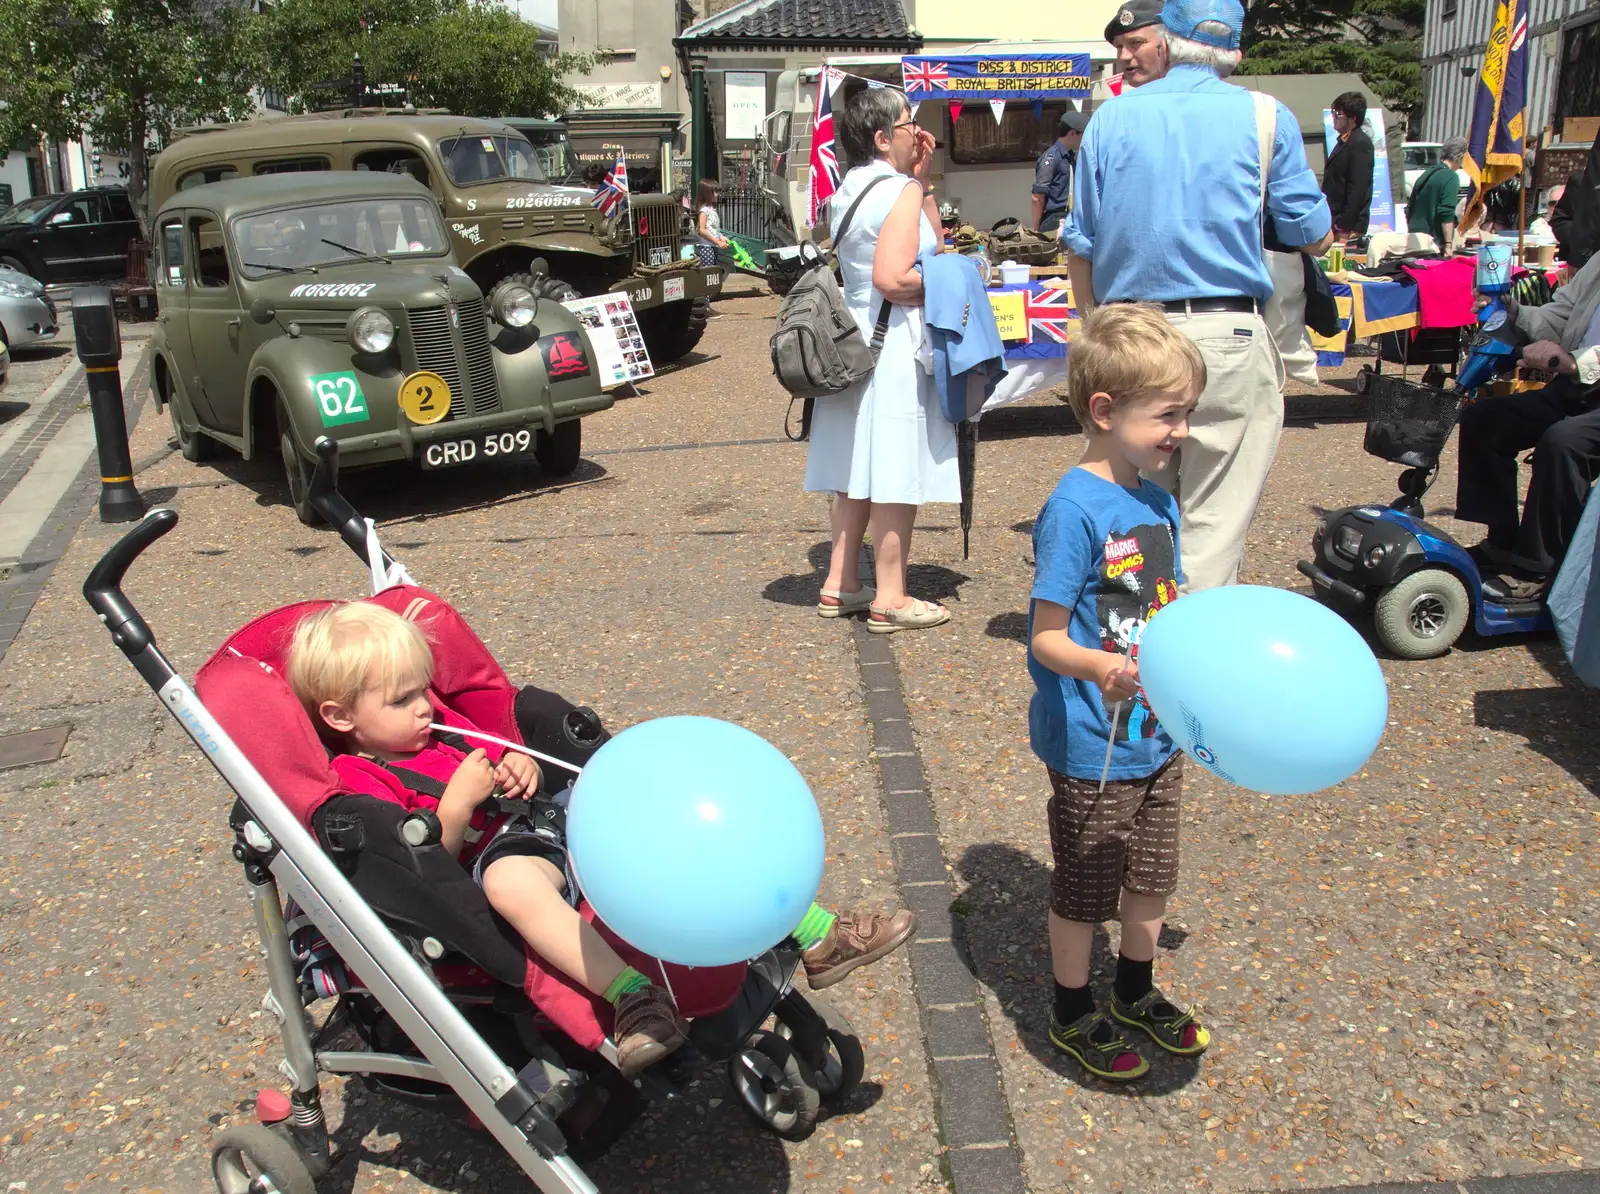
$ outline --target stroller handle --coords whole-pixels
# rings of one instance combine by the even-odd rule
[[[307,491],[307,499],[328,524],[338,531],[344,541],[363,563],[367,561],[367,534],[365,520],[338,488],[339,450],[337,441],[327,436],[320,436],[313,447],[317,458]],[[383,551],[383,567],[388,568],[396,563],[387,551]]]
[[[154,642],[150,630],[133,604],[122,591],[121,584],[125,574],[142,552],[176,526],[179,514],[171,508],[161,507],[150,511],[105,553],[91,571],[83,586],[83,595],[110,632],[114,643],[131,659],[135,659]]]

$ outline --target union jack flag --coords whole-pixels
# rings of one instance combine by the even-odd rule
[[[831,105],[831,91],[842,78],[840,72],[827,67],[819,80],[819,90],[809,163],[809,185],[807,226],[814,228],[825,205],[839,187],[840,173],[836,152],[834,120]]]
[[[943,88],[948,81],[948,65],[944,62],[906,60],[903,64],[903,78],[905,91],[909,94],[922,90],[931,92]]]
[[[620,149],[614,168],[606,174],[602,183],[591,202],[592,206],[608,217],[612,216],[628,202],[629,186],[625,161]]]
[[[1069,295],[1065,288],[1047,288],[1037,292],[1030,290],[1025,294],[1025,314],[1027,321],[1029,341],[1034,341],[1036,337],[1043,337],[1065,345],[1069,338],[1069,321],[1077,318],[1078,312],[1069,305]]]

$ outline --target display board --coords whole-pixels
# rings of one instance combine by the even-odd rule
[[[603,295],[567,300],[562,305],[575,314],[587,331],[595,357],[595,371],[604,389],[636,382],[655,375],[629,296],[624,293],[609,293]]]
[[[1005,55],[903,56],[902,73],[906,96],[914,103],[941,99],[955,101],[1082,98],[1091,94],[1090,57],[1088,53],[1057,55],[1031,54]]]

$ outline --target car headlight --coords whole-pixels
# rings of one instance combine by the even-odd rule
[[[1352,525],[1344,525],[1339,527],[1335,534],[1334,545],[1336,552],[1352,560],[1358,558],[1362,539],[1362,532],[1360,528]]]
[[[395,328],[391,319],[384,311],[373,307],[364,307],[353,313],[347,326],[347,334],[350,345],[358,352],[375,354],[387,351],[394,342]]]
[[[0,279],[0,296],[15,298],[32,297],[36,292],[23,284],[8,280]]]
[[[528,287],[520,285],[509,285],[501,288],[493,303],[494,319],[504,326],[516,329],[527,328],[533,321],[536,313],[537,299]]]

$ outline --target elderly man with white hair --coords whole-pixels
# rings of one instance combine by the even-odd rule
[[[1063,226],[1077,305],[1085,311],[1097,303],[1154,302],[1200,348],[1208,378],[1180,453],[1177,479],[1184,571],[1191,591],[1235,582],[1249,526],[1275,458],[1283,420],[1283,365],[1262,314],[1274,287],[1262,250],[1263,202],[1282,242],[1316,257],[1331,243],[1331,213],[1306,159],[1298,123],[1285,106],[1222,81],[1237,66],[1244,11],[1239,0],[1167,0],[1162,12],[1168,70],[1095,110],[1080,149],[1073,212]]]

